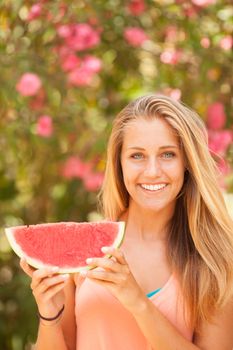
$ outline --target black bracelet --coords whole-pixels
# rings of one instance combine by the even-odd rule
[[[40,314],[38,310],[38,313],[39,318],[43,319],[41,320],[51,321],[56,320],[62,313],[64,310],[65,306],[64,303],[61,309],[56,316],[48,318],[49,317],[45,317]]]

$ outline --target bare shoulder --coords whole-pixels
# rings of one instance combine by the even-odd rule
[[[70,277],[66,284],[64,288],[65,298],[65,307],[63,316],[61,321],[62,325],[62,328],[65,340],[67,345],[68,345],[68,349],[75,349],[76,347],[76,331],[75,310],[75,293],[76,287],[75,280],[73,275],[70,275]]]
[[[200,332],[195,334],[194,344],[201,348],[203,350],[233,350],[233,300],[232,300],[220,310],[216,312],[211,323],[203,323],[200,328]]]

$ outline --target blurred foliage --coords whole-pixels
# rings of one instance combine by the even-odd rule
[[[6,350],[16,350],[29,349],[36,336],[37,323],[35,306],[29,286],[29,280],[20,270],[17,257],[10,251],[3,232],[5,226],[57,221],[85,221],[96,217],[96,195],[99,185],[93,185],[94,175],[101,175],[104,169],[106,145],[113,118],[120,109],[133,98],[152,92],[161,92],[180,98],[207,120],[208,107],[217,101],[224,105],[226,121],[223,129],[232,130],[232,54],[230,40],[233,27],[233,9],[231,1],[213,1],[211,5],[197,6],[197,1],[173,0],[124,1],[120,0],[88,0],[60,1],[1,0],[0,9],[0,62],[1,66],[0,85],[0,228],[0,327],[0,348]],[[83,49],[76,50],[67,44],[64,34],[70,24],[88,23],[99,36],[99,42]],[[69,53],[83,61],[88,54],[98,59],[102,69],[94,67],[95,73],[89,80],[75,81],[70,78],[72,69],[63,68]],[[77,157],[92,168],[89,186],[85,182],[85,175],[64,175],[63,166],[71,157]],[[25,96],[17,89],[17,85],[24,73],[34,73],[40,78],[42,86],[35,94]],[[148,39],[137,43],[126,39],[125,30],[132,27],[141,29]],[[49,116],[53,128],[47,136],[39,131],[40,116]],[[221,155],[228,161],[228,168],[232,168],[233,158],[232,143]],[[233,174],[228,169],[225,184],[228,192],[233,192]]]

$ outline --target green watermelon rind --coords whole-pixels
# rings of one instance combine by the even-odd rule
[[[54,265],[52,265],[46,264],[39,260],[26,255],[24,251],[22,250],[20,245],[15,241],[14,236],[14,227],[8,227],[10,228],[5,228],[5,233],[11,247],[16,254],[18,256],[25,259],[28,264],[36,269],[38,269],[54,267]],[[115,240],[111,246],[112,247],[118,249],[121,245],[123,241],[125,232],[125,222],[121,221],[117,222],[119,226],[119,230]],[[93,266],[89,265],[88,266],[76,267],[60,267],[58,272],[56,273],[79,273],[82,271],[91,270],[89,269],[93,269],[97,266]],[[112,255],[108,254],[106,254],[102,256],[106,258],[111,258]]]

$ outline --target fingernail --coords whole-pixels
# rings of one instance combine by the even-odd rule
[[[91,258],[87,258],[86,261],[87,264],[89,264],[94,260]]]
[[[68,279],[69,278],[69,274],[63,274],[62,277],[64,280]]]
[[[106,253],[108,251],[108,247],[102,247],[101,250],[102,252]]]
[[[85,277],[87,275],[87,271],[84,270],[80,272],[81,276]]]
[[[54,267],[50,270],[53,272],[57,272],[59,269],[59,267],[55,267],[57,266]]]

